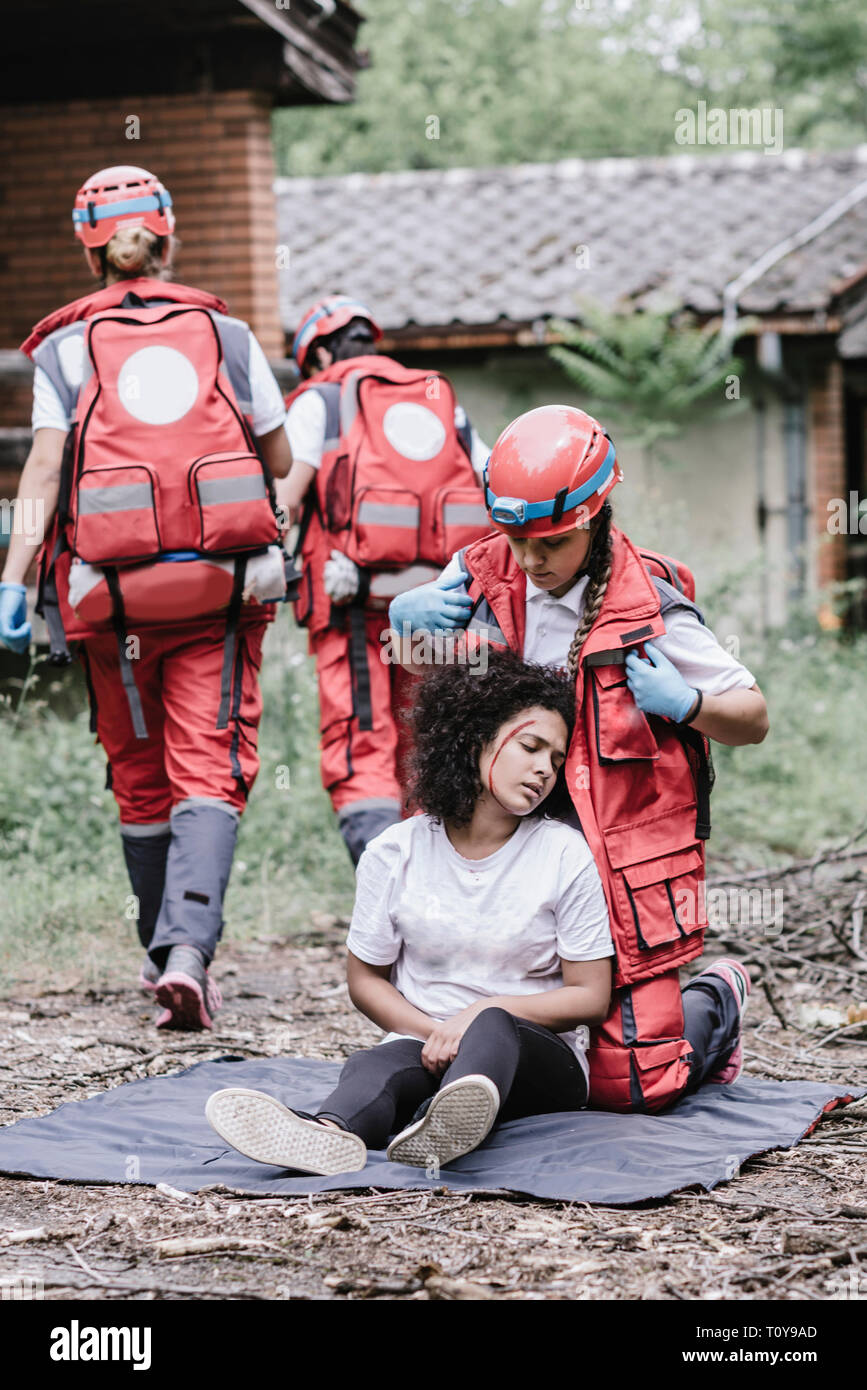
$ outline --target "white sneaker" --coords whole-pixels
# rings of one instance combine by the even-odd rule
[[[258,1162],[323,1176],[364,1169],[367,1158],[366,1145],[356,1134],[302,1118],[266,1093],[244,1088],[227,1088],[211,1094],[205,1106],[206,1119],[219,1136],[245,1156]]]
[[[473,1150],[483,1142],[495,1123],[501,1104],[498,1087],[485,1075],[469,1075],[449,1083],[434,1095],[424,1116],[397,1135],[388,1146],[387,1156],[390,1161],[427,1168],[430,1164],[443,1165]]]

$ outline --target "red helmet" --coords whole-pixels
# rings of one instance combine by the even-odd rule
[[[98,171],[86,181],[77,193],[72,215],[76,235],[87,248],[98,248],[106,245],[120,224],[142,225],[159,236],[166,236],[174,230],[175,222],[171,196],[156,176],[144,169],[134,166],[115,166]]]
[[[507,426],[494,445],[485,472],[485,498],[493,527],[507,535],[519,538],[559,535],[584,524],[600,510],[608,493],[623,476],[612,441],[595,419],[579,409],[563,405],[547,405],[524,413]]]
[[[310,349],[318,339],[325,338],[348,324],[353,318],[365,319],[370,326],[375,341],[382,337],[382,331],[364,304],[350,297],[341,295],[331,295],[313,305],[303,316],[293,342],[293,355],[300,370],[303,370],[305,360]]]

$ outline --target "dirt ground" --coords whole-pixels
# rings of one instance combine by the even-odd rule
[[[629,1209],[437,1192],[319,1194],[309,1198],[252,1198],[219,1189],[193,1196],[140,1186],[96,1186],[0,1178],[0,1286],[39,1278],[46,1299],[549,1299],[823,1300],[867,1294],[867,1276],[856,1273],[867,1252],[867,1099],[832,1113],[797,1148],[759,1156],[711,1194],[688,1192]],[[339,1060],[380,1035],[351,1008],[342,978],[343,923],[320,919],[305,938],[222,947],[213,971],[226,997],[212,1036],[156,1033],[152,1004],[133,987],[85,991],[73,978],[23,988],[0,1000],[0,1124],[44,1113],[62,1102],[229,1053],[253,1057],[291,1054]],[[746,1073],[757,1077],[867,1086],[867,1025],[807,1032],[794,1025],[806,991],[818,989],[764,945],[753,954],[754,987],[746,1028]],[[763,972],[775,981],[770,999],[762,987]],[[834,965],[817,966],[833,984]]]

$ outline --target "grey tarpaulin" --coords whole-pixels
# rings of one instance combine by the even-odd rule
[[[191,1192],[217,1182],[246,1192],[291,1195],[347,1188],[431,1188],[444,1185],[454,1190],[494,1189],[552,1199],[625,1204],[656,1198],[695,1184],[709,1190],[732,1176],[738,1164],[757,1153],[798,1143],[827,1107],[865,1094],[864,1088],[743,1079],[730,1086],[706,1086],[662,1115],[619,1115],[590,1111],[525,1118],[497,1127],[482,1147],[429,1178],[423,1170],[387,1162],[382,1152],[371,1153],[364,1171],[327,1178],[294,1175],[246,1159],[220,1141],[204,1118],[204,1105],[211,1091],[233,1084],[264,1090],[308,1112],[325,1096],[339,1074],[340,1064],[318,1060],[282,1058],[249,1060],[227,1057],[198,1064],[180,1073],[132,1082],[84,1101],[66,1103],[52,1113],[0,1128],[0,1173],[85,1182],[168,1184]]]

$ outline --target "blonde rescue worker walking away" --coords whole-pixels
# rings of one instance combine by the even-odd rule
[[[39,323],[22,348],[34,363],[33,446],[22,473],[18,499],[43,511],[48,533],[40,555],[40,609],[48,623],[54,661],[69,660],[69,642],[84,664],[91,702],[92,728],[105,750],[145,958],[139,981],[163,1007],[157,1026],[208,1029],[221,998],[207,971],[222,930],[222,908],[241,814],[259,768],[256,748],[261,699],[257,680],[265,628],[286,588],[272,478],[286,476],[291,465],[282,395],[258,343],[246,324],[229,317],[221,299],[170,280],[174,218],[170,194],[153,174],[130,165],[101,170],[85,182],[74,201],[73,222],[90,272],[103,286]],[[13,534],[0,588],[0,639],[21,652],[30,642],[24,583],[33,555],[24,535]]]

